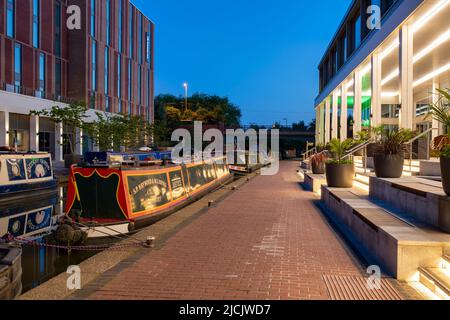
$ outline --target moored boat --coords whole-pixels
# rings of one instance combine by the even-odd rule
[[[90,158],[98,160],[81,166],[77,165],[72,166],[69,179],[66,209],[67,215],[73,221],[77,221],[88,234],[88,238],[97,238],[127,233],[158,220],[212,191],[232,179],[228,166],[217,159],[203,162],[167,166],[151,165],[145,166],[145,162],[138,162],[133,166],[127,162],[123,163],[98,161],[101,155]]]
[[[57,182],[54,178],[51,157],[50,153],[24,153],[2,152],[0,155],[0,201],[4,201],[6,198],[16,196],[24,196],[26,192],[47,190],[52,188],[56,188]]]

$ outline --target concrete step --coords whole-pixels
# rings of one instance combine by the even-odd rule
[[[433,293],[440,298],[446,300],[450,300],[450,275],[445,269],[437,268],[419,268],[420,276],[420,283],[430,290]]]

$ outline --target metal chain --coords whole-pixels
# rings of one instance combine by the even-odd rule
[[[134,247],[145,247],[149,244],[145,243],[147,242],[135,243],[115,244],[111,245],[107,244],[103,245],[92,245],[80,246],[60,245],[44,243],[41,243],[33,240],[29,240],[21,238],[12,238],[23,245],[28,245],[37,247],[41,247],[61,249],[76,251],[101,251],[110,250],[112,251],[117,250],[121,250]]]

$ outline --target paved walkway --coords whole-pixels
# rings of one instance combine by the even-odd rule
[[[297,162],[282,162],[279,175],[273,176],[258,176],[211,209],[171,236],[162,247],[149,251],[132,262],[122,266],[122,271],[104,283],[88,299],[330,299],[340,296],[332,291],[345,283],[347,279],[363,279],[362,268],[345,246],[314,204],[314,196],[300,187],[296,172]]]

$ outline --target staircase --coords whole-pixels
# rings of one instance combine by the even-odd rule
[[[420,283],[428,290],[439,299],[450,300],[450,255],[444,255],[442,259],[442,263],[440,268],[419,268],[420,278]]]

